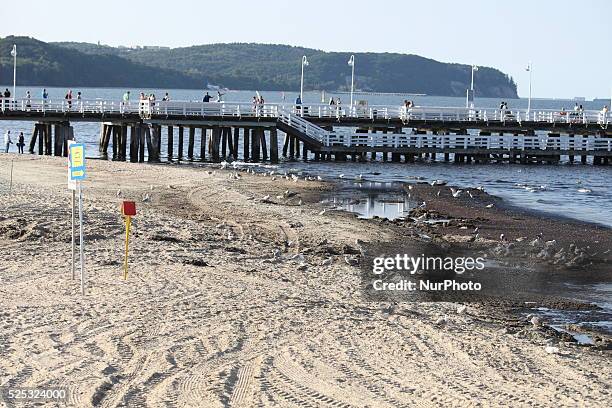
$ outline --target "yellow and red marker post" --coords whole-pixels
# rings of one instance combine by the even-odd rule
[[[126,229],[125,251],[124,272],[124,280],[128,279],[127,278],[128,270],[128,260],[129,238],[131,222],[131,217],[136,215],[136,206],[135,202],[131,201],[123,201],[121,207],[121,211],[125,221]]]

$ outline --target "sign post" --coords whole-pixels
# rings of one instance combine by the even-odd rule
[[[131,217],[136,215],[136,206],[134,201],[123,201],[121,208],[122,215],[124,216],[126,228],[125,247],[124,273],[124,280],[127,280],[128,268],[128,258],[129,242],[129,238],[131,222]]]
[[[73,190],[73,204],[72,208],[73,220],[73,278],[74,276],[74,228],[74,202],[75,190],[79,191],[78,192],[79,230],[80,273],[81,277],[81,295],[85,293],[84,253],[83,222],[83,208],[82,181],[85,177],[85,146],[83,143],[69,142],[68,146],[69,150],[69,188]]]

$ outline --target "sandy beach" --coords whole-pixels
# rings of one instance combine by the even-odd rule
[[[454,220],[447,226],[417,226],[409,221],[362,220],[344,212],[325,210],[319,203],[321,194],[332,189],[334,184],[220,169],[216,166],[146,165],[90,160],[85,184],[86,296],[80,294],[79,279],[72,279],[70,261],[70,195],[66,185],[66,158],[0,155],[0,245],[0,386],[64,386],[71,392],[67,406],[228,407],[276,406],[283,407],[413,407],[464,406],[600,407],[612,405],[609,387],[612,369],[609,338],[600,334],[595,346],[585,347],[543,326],[533,324],[506,304],[433,302],[375,302],[363,296],[360,267],[352,264],[362,251],[382,248],[422,246],[424,233],[437,245],[478,250],[504,263],[519,259],[534,265],[552,265],[554,255],[573,244],[573,255],[551,269],[560,274],[598,273],[609,269],[612,235],[609,229],[575,222],[576,233],[571,236],[560,233],[568,221],[547,219],[507,208],[484,193],[472,202],[451,199],[447,188],[418,185],[410,192],[427,202],[427,213]],[[124,225],[118,208],[122,200],[136,200],[138,213],[133,222],[128,281],[122,280]],[[557,239],[555,250],[548,255],[528,244],[540,232],[542,241]],[[7,191],[10,159],[14,159],[12,194]]]

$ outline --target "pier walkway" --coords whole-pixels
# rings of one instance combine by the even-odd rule
[[[132,127],[132,147],[138,150],[130,156],[142,160],[144,145],[147,147],[149,159],[159,160],[161,151],[162,126],[167,127],[167,157],[172,161],[175,145],[173,127],[179,127],[178,159],[182,158],[184,127],[190,132],[188,157],[193,158],[195,129],[202,129],[200,157],[204,157],[207,143],[211,160],[217,161],[229,156],[238,158],[238,144],[242,136],[243,160],[278,160],[277,129],[286,134],[282,155],[298,158],[301,142],[303,157],[313,154],[315,160],[326,159],[346,160],[348,154],[355,160],[364,158],[368,152],[375,160],[379,152],[385,161],[389,152],[393,161],[412,161],[417,157],[443,155],[447,161],[452,153],[456,162],[502,160],[526,162],[533,161],[558,161],[563,154],[571,161],[578,155],[584,163],[589,155],[595,164],[607,164],[612,154],[612,114],[599,111],[574,111],[498,109],[417,106],[412,108],[401,106],[344,106],[317,104],[261,104],[221,102],[160,101],[75,100],[0,99],[0,120],[32,121],[36,123],[30,147],[33,153],[37,135],[43,139],[39,146],[39,154],[51,154],[51,125],[62,139],[70,138],[71,131],[62,130],[73,122],[101,122],[100,149],[103,158],[112,137],[113,157],[126,160],[127,128]],[[56,150],[63,150],[63,143],[56,140]]]

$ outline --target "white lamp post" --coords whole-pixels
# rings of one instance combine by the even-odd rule
[[[525,70],[529,72],[529,91],[528,102],[527,115],[529,119],[531,105],[532,91],[532,63],[531,60]]]
[[[303,104],[303,95],[304,75],[304,67],[309,65],[306,55],[302,57],[301,70],[301,83],[300,94],[300,98]]]
[[[468,92],[468,96],[466,99],[466,108],[468,108],[473,107],[474,93],[474,75],[475,71],[478,71],[478,67],[476,65],[472,65],[471,68],[471,80],[470,91]]]
[[[351,54],[349,61],[348,60],[348,65],[352,67],[351,86],[350,101],[350,105],[352,108],[353,104],[354,84],[355,63],[355,56]]]
[[[17,51],[15,43],[11,51],[11,56],[13,56],[14,60],[14,72],[13,91],[13,100],[15,100],[16,96],[16,61]]]

